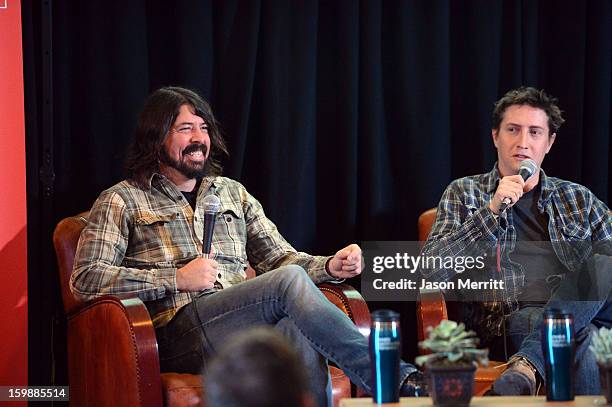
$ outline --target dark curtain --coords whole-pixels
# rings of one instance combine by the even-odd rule
[[[523,84],[539,87],[558,97],[567,121],[543,166],[548,174],[585,184],[605,202],[610,198],[612,30],[612,2],[606,0],[442,1],[238,1],[70,1],[34,2],[23,0],[28,159],[30,322],[30,383],[63,381],[62,317],[50,238],[53,225],[61,218],[88,209],[100,191],[122,179],[122,160],[139,109],[148,92],[166,84],[194,88],[209,100],[224,129],[232,157],[225,163],[226,175],[241,181],[262,203],[285,237],[299,249],[328,255],[351,241],[415,240],[418,213],[436,205],[446,185],[454,178],[490,170],[496,157],[490,134],[490,118],[493,102],[508,90]],[[404,328],[404,356],[411,359],[416,352],[414,303],[382,304],[402,311]],[[51,39],[52,93],[45,92],[43,44]],[[45,139],[43,113],[52,107],[52,139]],[[50,29],[45,29],[43,8],[51,6]],[[50,156],[54,179],[41,169]],[[54,188],[44,194],[42,180]]]

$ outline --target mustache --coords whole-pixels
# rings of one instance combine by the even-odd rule
[[[205,156],[207,152],[207,147],[205,144],[197,143],[192,143],[183,150],[182,154],[183,156],[197,151],[201,151]]]

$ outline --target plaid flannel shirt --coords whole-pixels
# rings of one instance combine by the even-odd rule
[[[295,250],[281,235],[274,224],[265,216],[262,206],[240,183],[224,177],[204,178],[198,191],[195,212],[174,184],[160,174],[154,174],[147,189],[143,189],[128,181],[123,181],[102,193],[92,207],[87,225],[81,234],[75,258],[74,269],[70,282],[72,291],[83,299],[89,299],[108,294],[137,296],[145,302],[156,327],[165,325],[181,307],[192,301],[201,292],[180,292],[176,286],[176,270],[202,254],[203,224],[204,217],[202,199],[209,194],[217,194],[222,205],[216,219],[212,243],[213,258],[220,264],[218,281],[225,288],[246,280],[247,261],[259,274],[289,264],[296,264],[303,267],[316,284],[333,278],[324,270],[327,257],[313,256]]]
[[[493,170],[488,173],[466,177],[453,181],[446,189],[438,205],[436,220],[421,254],[428,256],[450,256],[481,255],[487,251],[494,250],[498,244],[505,249],[500,257],[506,295],[502,299],[510,313],[518,307],[518,296],[521,292],[524,282],[524,273],[521,265],[511,261],[509,255],[516,245],[516,231],[513,225],[512,211],[508,211],[500,216],[495,216],[488,206],[498,186],[500,176],[496,163]],[[537,204],[538,210],[548,215],[548,229],[553,249],[560,261],[571,272],[578,271],[596,247],[598,251],[611,255],[610,244],[612,240],[612,217],[606,205],[584,186],[556,178],[546,176],[543,170],[540,171],[541,195]],[[420,270],[424,277],[433,281],[448,281],[457,273],[451,269]],[[498,298],[483,298],[483,302],[501,300]]]

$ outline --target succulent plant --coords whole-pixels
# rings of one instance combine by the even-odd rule
[[[605,365],[612,364],[612,329],[603,327],[594,333],[591,344],[588,348],[592,351],[596,358],[598,363]]]
[[[466,331],[464,324],[448,320],[442,320],[440,324],[434,328],[428,327],[428,338],[419,343],[419,347],[429,350],[433,353],[417,357],[414,361],[419,365],[423,365],[426,363],[437,364],[435,363],[445,364],[460,365],[469,364],[474,365],[479,362],[484,366],[488,366],[488,349],[476,349],[479,340],[474,331]]]

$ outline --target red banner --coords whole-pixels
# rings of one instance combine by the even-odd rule
[[[21,11],[20,0],[0,0],[0,191],[0,277],[0,324],[3,333],[0,342],[0,385],[27,385],[28,348],[27,313],[27,249],[26,226],[27,221],[24,110],[23,70],[21,32]]]

